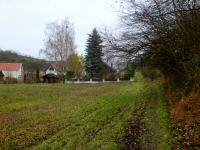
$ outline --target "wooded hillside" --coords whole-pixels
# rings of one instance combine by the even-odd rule
[[[15,63],[22,63],[25,71],[35,71],[37,68],[41,69],[45,69],[48,65],[48,64],[45,60],[34,58],[30,56],[21,55],[16,53],[17,52],[9,51],[0,50],[0,62]]]

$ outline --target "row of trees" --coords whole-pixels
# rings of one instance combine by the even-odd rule
[[[106,75],[114,72],[114,69],[113,69],[102,60],[103,53],[102,52],[103,46],[102,44],[103,42],[100,35],[96,29],[93,29],[92,33],[90,34],[88,39],[87,42],[86,50],[86,54],[85,58],[76,54],[76,50],[74,30],[73,26],[68,20],[68,19],[63,20],[65,21],[58,22],[54,22],[47,25],[47,28],[45,32],[46,37],[44,43],[45,41],[45,48],[40,51],[40,53],[44,55],[49,61],[53,62],[56,67],[60,72],[64,74],[66,73],[68,79],[73,78],[79,78],[83,76],[83,72],[86,71],[88,79],[89,78],[96,78],[100,79],[105,78]]]
[[[200,37],[200,2],[197,0],[150,0],[139,3],[133,1],[127,0],[122,2],[124,2],[122,14],[123,30],[121,34],[117,37],[110,33],[105,33],[106,44],[108,51],[113,53],[118,54],[131,60],[138,66],[148,66],[160,70],[169,84],[171,88],[176,88],[183,89],[186,94],[193,90],[198,90],[200,87]]]

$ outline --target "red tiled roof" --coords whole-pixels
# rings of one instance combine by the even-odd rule
[[[15,71],[20,69],[21,65],[20,63],[0,63],[0,70],[11,71]]]

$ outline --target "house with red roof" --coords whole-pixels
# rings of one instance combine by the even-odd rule
[[[0,70],[2,78],[5,79],[11,77],[9,78],[14,78],[20,81],[23,81],[24,74],[23,65],[20,63],[0,63]]]

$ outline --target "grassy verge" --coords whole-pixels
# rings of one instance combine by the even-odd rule
[[[159,83],[147,82],[149,81],[143,82],[144,81],[140,82],[143,84],[145,88],[144,88],[142,93],[141,94],[144,98],[141,105],[140,106],[136,113],[129,122],[129,127],[125,130],[127,135],[124,143],[126,144],[124,149],[146,149],[165,150],[169,150],[174,149],[174,146],[177,142],[175,136],[176,138],[175,132],[172,128],[172,123],[168,113],[166,107],[163,90]]]
[[[175,134],[171,127],[171,120],[169,119],[169,115],[167,112],[165,101],[164,99],[162,87],[158,84],[154,83],[155,84],[151,84],[149,94],[151,97],[149,98],[149,102],[146,108],[145,113],[144,120],[143,120],[146,126],[146,129],[141,140],[142,140],[142,148],[146,148],[150,147],[154,149],[161,150],[169,150],[173,149],[173,146],[175,142],[176,144]]]

